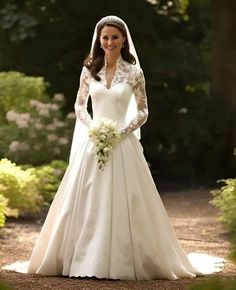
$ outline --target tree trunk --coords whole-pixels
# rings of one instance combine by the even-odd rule
[[[236,19],[235,15],[236,11],[236,0],[211,0],[212,10],[212,77],[211,92],[212,100],[216,110],[213,111],[218,115],[212,117],[217,121],[215,124],[215,137],[212,153],[212,159],[216,159],[213,162],[215,169],[224,169],[224,166],[228,166],[225,169],[230,168],[235,168],[233,154],[233,147],[236,146],[236,35],[235,31],[236,27]]]

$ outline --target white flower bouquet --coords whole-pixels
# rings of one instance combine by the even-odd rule
[[[109,159],[110,159],[112,154],[112,150],[117,144],[121,138],[121,134],[115,122],[107,118],[102,118],[95,121],[93,122],[89,130],[89,137],[94,144],[96,153],[97,161],[100,170],[104,170],[105,165]]]

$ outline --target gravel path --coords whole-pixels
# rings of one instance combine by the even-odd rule
[[[211,198],[209,190],[203,189],[193,190],[181,190],[168,192],[164,191],[161,195],[173,226],[182,246],[186,252],[199,252],[227,258],[229,246],[228,236],[223,226],[217,219],[217,211],[208,203]],[[102,289],[106,290],[111,289],[143,289],[147,290],[151,289],[166,290],[178,290],[187,289],[192,283],[206,279],[206,277],[200,277],[192,279],[182,279],[175,281],[160,280],[146,281],[128,281],[110,280],[90,278],[43,277],[36,275],[27,275],[4,270],[0,270],[0,281],[11,285],[12,289],[53,289],[57,290],[66,289]],[[44,217],[44,215],[33,220],[26,219],[10,220],[5,228],[0,230],[0,266],[12,263],[18,260],[28,260],[37,236],[40,230]],[[218,275],[225,278],[236,276],[236,268],[232,263],[227,262],[223,272]]]

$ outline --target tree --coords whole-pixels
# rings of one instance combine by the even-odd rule
[[[232,156],[233,149],[236,145],[236,65],[236,37],[235,33],[236,21],[235,15],[236,7],[236,2],[232,0],[221,1],[219,0],[215,0],[211,2],[212,11],[212,65],[211,69],[212,77],[211,96],[216,110],[213,114],[217,114],[218,118],[214,128],[215,141],[214,146],[209,154],[210,162],[214,163],[216,170],[220,168],[230,167],[235,170],[234,160]]]
[[[217,175],[222,176],[221,170],[229,169],[229,160],[222,165],[218,157],[225,155],[225,149],[230,157],[229,146],[219,146],[217,136],[226,135],[229,143],[231,137],[229,132],[223,133],[228,118],[219,124],[218,119],[222,120],[226,116],[215,109],[223,106],[214,103],[210,95],[210,72],[211,35],[210,0],[175,0],[171,1],[163,0],[122,0],[118,1],[100,0],[98,5],[97,0],[70,0],[49,0],[2,0],[0,4],[0,70],[17,70],[30,75],[42,76],[51,83],[51,92],[60,92],[65,93],[67,100],[65,111],[72,110],[77,89],[79,85],[79,77],[83,60],[89,52],[94,26],[99,19],[106,15],[117,15],[124,19],[130,28],[146,79],[150,116],[147,124],[142,130],[142,142],[146,151],[146,155],[152,166],[153,171],[156,169],[160,175],[172,178],[183,178],[188,180],[197,176],[210,176]]]

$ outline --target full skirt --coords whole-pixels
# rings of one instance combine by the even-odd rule
[[[192,277],[203,274],[200,268],[193,264],[181,247],[170,224],[169,219],[155,185],[143,153],[143,149],[140,143],[134,135],[130,134],[120,142],[113,152],[112,157],[106,164],[104,171],[99,171],[93,145],[89,140],[85,140],[79,147],[68,166],[43,226],[31,256],[27,272],[45,275],[62,275],[72,277],[91,277],[130,280],[148,280],[161,278],[174,280],[183,277]]]

